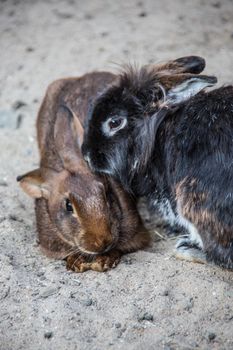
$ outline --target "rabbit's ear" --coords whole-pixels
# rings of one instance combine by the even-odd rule
[[[77,114],[73,113],[73,116],[74,128],[76,132],[77,141],[79,146],[80,149],[81,147],[83,142],[84,134],[84,129],[79,118]]]
[[[211,87],[217,83],[217,78],[213,76],[198,75],[186,74],[178,74],[173,76],[167,76],[161,77],[161,84],[165,87],[166,93],[165,104],[168,106],[172,106],[183,102],[195,95],[199,92],[207,87]]]
[[[20,182],[20,185],[25,192],[31,197],[36,198],[43,198],[41,197],[48,199],[48,198],[50,194],[49,185],[44,179],[42,176],[41,169],[39,168],[17,177],[17,181]]]
[[[57,114],[57,118],[55,123],[54,132],[54,139],[56,148],[61,159],[64,167],[66,169],[69,171],[74,172],[80,167],[81,163],[82,163],[83,168],[85,163],[82,158],[80,150],[76,141],[77,134],[81,133],[81,137],[77,139],[82,140],[83,131],[79,129],[81,129],[81,124],[76,116],[74,117],[73,113],[68,107],[64,105],[60,105]]]
[[[205,62],[204,58],[197,56],[184,56],[186,57],[177,58],[179,59],[169,61],[165,63],[154,65],[152,65],[153,69],[158,72],[167,71],[173,72],[176,73],[187,73],[198,74],[202,72],[204,70],[205,66]]]

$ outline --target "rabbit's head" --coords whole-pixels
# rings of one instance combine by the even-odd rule
[[[216,83],[216,78],[203,75],[197,75],[205,68],[205,62],[202,58],[195,56],[185,57],[159,65],[151,65],[145,66],[138,70],[130,67],[120,75],[115,83],[97,99],[90,114],[82,148],[83,154],[93,171],[109,174],[114,177],[122,183],[126,189],[130,190],[129,179],[133,180],[136,171],[142,172],[141,167],[147,163],[151,155],[152,147],[154,144],[157,130],[160,124],[168,114],[170,110],[175,108],[194,95],[206,87],[211,86]]]
[[[101,178],[91,172],[82,158],[79,147],[76,145],[82,142],[82,126],[78,118],[68,108],[61,106],[58,112],[54,130],[54,142],[56,151],[63,164],[63,168],[60,172],[49,168],[40,168],[18,177],[21,186],[26,193],[32,197],[46,201],[46,208],[49,219],[49,223],[42,216],[36,221],[40,220],[40,225],[48,235],[51,231],[50,225],[53,225],[53,230],[63,242],[76,249],[84,253],[91,254],[103,253],[120,243],[122,236],[128,232],[135,232],[139,227],[140,221],[137,212],[132,211],[132,204],[129,198],[125,196],[122,191],[104,178]]]

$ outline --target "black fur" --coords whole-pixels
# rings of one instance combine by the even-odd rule
[[[208,260],[212,261],[221,266],[233,269],[233,86],[224,87],[210,92],[200,92],[184,104],[180,104],[174,111],[169,107],[169,103],[162,104],[163,94],[160,85],[160,76],[155,73],[143,70],[135,74],[131,72],[122,76],[118,85],[112,87],[96,101],[85,135],[83,149],[84,156],[89,157],[91,167],[96,171],[109,173],[122,182],[125,188],[136,196],[147,196],[152,206],[162,199],[168,202],[173,214],[179,220],[180,215],[194,225],[201,237],[203,243],[203,247],[190,236],[190,247],[203,248]],[[105,137],[101,129],[102,122],[112,115],[127,115],[127,126],[112,137]],[[185,245],[188,245],[186,236]],[[183,246],[181,241],[178,245]]]

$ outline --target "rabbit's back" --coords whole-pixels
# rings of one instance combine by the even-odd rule
[[[182,117],[176,127],[176,131],[177,139],[183,140],[182,141],[183,146],[186,151],[191,153],[193,150],[206,152],[211,153],[211,151],[221,151],[226,153],[231,150],[233,146],[232,142],[233,124],[233,86],[227,86],[205,93],[200,93],[190,100],[185,106],[182,112]]]

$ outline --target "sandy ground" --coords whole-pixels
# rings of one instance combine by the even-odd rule
[[[34,125],[37,111],[47,85],[56,78],[79,75],[95,69],[115,69],[114,63],[133,62],[145,63],[192,54],[202,55],[208,61],[207,73],[218,75],[220,83],[233,83],[233,1],[182,0],[108,1],[43,0],[39,1],[0,0],[0,9],[0,186],[0,350],[17,349],[90,349],[94,350],[111,349],[144,350],[157,349],[233,349],[233,274],[216,267],[199,265],[178,261],[172,257],[174,240],[155,242],[152,248],[126,256],[115,270],[104,273],[89,272],[78,274],[67,272],[63,262],[50,260],[41,254],[37,244],[33,203],[18,187],[15,181],[15,176],[37,166],[38,160]]]

